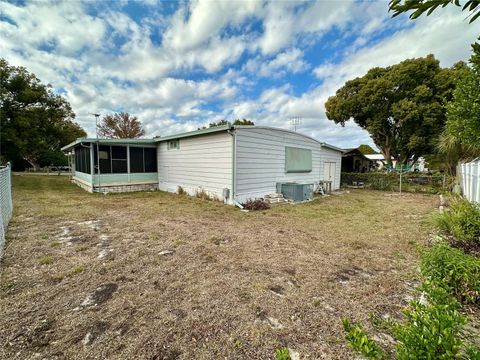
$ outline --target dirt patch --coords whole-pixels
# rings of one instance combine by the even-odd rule
[[[273,329],[282,329],[283,325],[279,322],[279,320],[273,317],[269,316],[265,310],[257,309],[257,313],[256,315],[258,320],[268,325]]]
[[[108,284],[103,284],[96,288],[95,291],[87,295],[87,296],[83,301],[80,306],[80,308],[86,308],[95,307],[101,305],[111,299],[114,292],[118,290],[118,285],[115,283],[106,283]]]
[[[276,285],[269,287],[269,290],[274,294],[281,297],[285,297],[285,290],[282,286]]]
[[[85,334],[82,339],[82,344],[85,346],[91,345],[96,339],[104,333],[106,332],[110,325],[108,322],[102,321],[95,321],[93,325],[89,328]]]

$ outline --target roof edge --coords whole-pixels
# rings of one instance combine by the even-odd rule
[[[72,148],[76,145],[83,143],[93,143],[98,141],[101,144],[150,144],[155,145],[155,142],[153,138],[151,139],[126,138],[89,138],[85,137],[83,138],[78,138],[74,141],[62,147],[60,151],[65,151]]]
[[[329,148],[333,150],[340,151],[338,152],[344,153],[344,149],[342,149],[338,147],[332,145],[325,142],[323,142],[320,144],[324,147]]]
[[[153,140],[155,142],[160,142],[169,140],[182,138],[189,137],[198,136],[212,133],[226,131],[230,130],[233,126],[229,123],[225,124],[227,125],[216,126],[204,129],[202,129],[186,132],[174,134],[162,137],[160,136],[154,137]]]

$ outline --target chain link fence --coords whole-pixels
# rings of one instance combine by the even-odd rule
[[[12,198],[11,183],[11,165],[5,166],[0,166],[0,231],[0,257],[2,256],[3,250],[5,243],[5,235],[9,221],[11,217],[13,208]]]

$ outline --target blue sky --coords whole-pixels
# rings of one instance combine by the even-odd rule
[[[289,118],[298,117],[302,120],[298,131],[341,147],[353,147],[363,143],[373,144],[367,133],[350,122],[343,128],[326,119],[324,106],[325,100],[348,80],[364,74],[373,66],[387,66],[408,58],[424,56],[433,53],[445,67],[470,56],[470,43],[475,41],[479,29],[468,23],[459,8],[447,8],[413,22],[404,16],[391,19],[387,1],[320,1],[316,2],[218,1],[163,2],[151,0],[133,2],[123,1],[41,1],[0,2],[0,55],[12,64],[24,66],[67,98],[77,115],[76,120],[92,136],[95,131],[93,112],[107,114],[117,111],[130,112],[141,120],[149,136],[164,135],[191,130],[221,119],[249,118],[259,125],[290,128]]]

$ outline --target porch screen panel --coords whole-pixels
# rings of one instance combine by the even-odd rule
[[[112,168],[112,173],[126,173],[128,172],[127,163],[127,148],[124,146],[111,146]]]
[[[145,172],[157,172],[157,165],[156,148],[144,148],[144,160]]]
[[[138,147],[130,147],[130,172],[133,173],[143,173],[144,171],[143,149],[144,148]]]
[[[91,170],[90,154],[90,150],[89,148],[78,146],[80,147],[75,148],[75,169],[76,171],[89,174]]]

